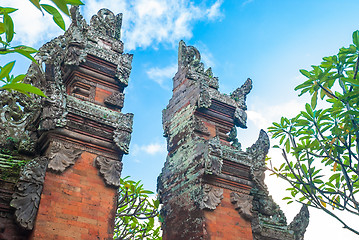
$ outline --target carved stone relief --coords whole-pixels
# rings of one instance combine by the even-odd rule
[[[231,192],[230,197],[230,199],[231,203],[235,205],[235,208],[243,218],[247,220],[251,220],[253,218],[252,205],[253,197],[247,194],[244,194],[235,192]]]
[[[125,114],[121,114],[115,131],[113,137],[114,141],[119,148],[126,154],[130,153],[129,152],[129,145],[131,138],[133,119],[133,114],[129,113]]]
[[[34,154],[37,140],[36,127],[37,129],[36,123],[39,117],[40,111],[40,105],[37,98],[31,99],[23,94],[14,92],[2,91],[0,94],[0,145],[1,149],[16,150],[20,152],[30,154]]]
[[[62,172],[68,167],[76,162],[77,158],[81,155],[83,151],[79,149],[75,148],[69,143],[62,142],[58,141],[55,141],[51,143],[50,150],[48,156],[49,161],[48,168],[54,171],[58,172]]]
[[[99,168],[100,169],[100,173],[103,175],[105,180],[107,184],[112,186],[119,187],[120,185],[120,179],[122,168],[123,163],[117,160],[113,160],[102,156],[97,156],[95,160],[96,164]]]
[[[32,230],[34,226],[35,220],[39,206],[40,198],[42,192],[45,175],[48,161],[46,157],[38,157],[27,163],[22,172],[21,173],[19,180],[16,186],[16,190],[12,197],[12,202],[11,200],[10,205],[16,209],[15,211],[16,221],[24,228],[28,230]]]
[[[108,105],[116,107],[120,109],[123,107],[124,101],[124,94],[125,93],[115,92],[112,94],[104,100],[104,103]]]
[[[216,188],[210,185],[206,184],[204,184],[203,189],[203,198],[201,202],[200,203],[200,208],[203,209],[207,209],[214,210],[220,203],[223,198],[223,189],[219,188]]]
[[[122,83],[126,86],[128,85],[128,82],[132,67],[131,65],[133,57],[133,55],[131,54],[122,54],[120,57],[120,63],[117,67],[115,77]]]
[[[213,174],[217,175],[221,174],[222,164],[223,166],[222,153],[221,144],[219,139],[220,138],[216,137],[212,139],[211,139],[208,144],[208,153],[205,159],[204,165],[206,174]]]

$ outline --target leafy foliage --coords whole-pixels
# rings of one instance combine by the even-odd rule
[[[337,55],[325,57],[319,66],[312,66],[312,70],[299,70],[308,79],[294,89],[300,91],[299,96],[309,92],[312,102],[305,104],[305,110],[300,112],[296,117],[289,119],[283,116],[279,122],[275,122],[268,129],[273,138],[279,138],[279,146],[273,147],[281,148],[285,162],[279,168],[271,167],[273,173],[289,182],[292,186],[288,190],[291,194],[283,199],[289,202],[298,201],[322,210],[338,220],[349,230],[359,235],[358,231],[350,227],[331,210],[336,209],[346,211],[355,215],[359,216],[359,202],[357,201],[359,189],[359,111],[358,107],[359,101],[359,82],[357,78],[359,59],[359,31],[355,31],[352,36],[353,42],[348,48],[341,48]],[[318,100],[324,100],[329,107],[318,109],[317,104]]]
[[[15,33],[14,23],[10,14],[15,13],[18,9],[7,7],[0,7],[0,19],[3,19],[0,23],[0,55],[15,53],[19,54],[27,58],[36,63],[36,61],[33,56],[37,51],[37,50],[31,47],[23,45],[14,46],[10,45],[13,40]],[[23,74],[16,76],[11,75],[11,72],[14,66],[15,61],[7,63],[3,66],[0,66],[0,80],[4,85],[0,89],[9,91],[14,90],[20,92],[29,96],[30,93],[46,97],[44,93],[39,89],[23,82],[25,75]],[[65,30],[65,23],[58,9],[69,16],[68,5],[78,6],[84,4],[79,0],[50,0],[56,7],[46,4],[40,4],[40,0],[29,0],[33,5],[43,13],[46,12],[53,16],[54,21],[61,29]]]
[[[151,199],[149,194],[153,194],[153,192],[144,189],[140,181],[134,182],[126,177],[121,180],[121,185],[119,190],[119,194],[115,224],[114,239],[129,240],[136,239],[145,239],[160,240],[162,239],[160,230],[160,226],[155,227],[155,220],[159,213],[159,199]]]

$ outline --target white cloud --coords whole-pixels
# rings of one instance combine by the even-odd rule
[[[94,14],[101,8],[105,7],[116,13],[122,12],[124,14],[123,19],[123,38],[127,50],[132,50],[138,47],[144,47],[155,46],[159,43],[176,44],[180,39],[192,37],[192,30],[193,26],[196,21],[205,21],[214,20],[222,16],[220,9],[223,0],[219,0],[208,6],[202,4],[197,6],[190,0],[144,0],[122,1],[117,1],[93,0],[86,3],[84,10],[86,18],[90,18]]]
[[[172,82],[170,81],[174,76],[178,69],[177,64],[173,64],[168,66],[167,67],[161,68],[156,67],[148,69],[146,72],[149,78],[156,82],[157,83],[163,88],[166,89],[170,89],[168,84]]]
[[[136,144],[134,144],[132,150],[131,149],[131,154],[132,156],[136,156],[140,154],[147,154],[151,155],[162,154],[167,152],[166,143],[151,143],[149,144],[140,146]]]
[[[207,10],[208,18],[212,20],[212,19],[216,19],[223,16],[223,13],[222,13],[220,8],[222,3],[224,2],[222,0],[218,0]]]
[[[265,129],[270,126],[272,122],[276,122],[280,120],[281,116],[284,116],[290,118],[296,116],[300,111],[304,109],[304,104],[301,102],[297,100],[292,100],[290,101],[279,105],[269,106],[265,106],[261,104],[261,107],[257,106],[251,109],[255,109],[253,110],[249,110],[247,111],[248,121],[252,121],[257,128],[261,129]]]

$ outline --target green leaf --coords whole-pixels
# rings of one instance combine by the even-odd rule
[[[32,93],[40,96],[47,97],[41,90],[29,84],[21,83],[9,83],[11,84],[7,84],[1,87],[0,89],[9,90],[15,90],[24,93]]]
[[[69,12],[67,5],[67,1],[65,0],[51,0],[60,10],[68,16],[70,15]]]
[[[11,61],[13,62],[10,62],[3,67],[1,68],[0,75],[0,79],[2,79],[8,76],[9,74],[12,70],[14,66],[15,62],[16,61]]]
[[[357,47],[358,49],[359,47],[359,31],[357,30],[355,31],[354,31],[352,36],[353,42]]]
[[[0,34],[3,34],[5,31],[5,27],[4,23],[0,22]]]
[[[13,79],[12,79],[11,83],[15,83],[20,82],[26,77],[26,74],[21,74],[17,76]]]
[[[67,4],[74,5],[72,6],[84,5],[84,3],[82,1],[78,0],[66,0]]]
[[[19,9],[8,7],[0,7],[0,15],[13,13],[14,12],[18,10]]]
[[[4,14],[3,18],[3,22],[5,26],[6,39],[7,43],[11,42],[13,38],[14,34],[14,25],[12,19],[8,14]]]
[[[313,95],[312,96],[311,101],[311,105],[312,109],[315,109],[317,104],[317,99],[318,91],[315,91]]]
[[[42,10],[40,6],[40,0],[30,0],[31,3],[42,12]]]
[[[65,23],[62,17],[62,16],[57,9],[49,5],[45,4],[41,4],[41,7],[47,12],[53,16],[53,19],[56,24],[62,29],[65,31]]]
[[[301,69],[300,71],[299,69],[300,73],[303,73],[301,74],[308,78],[312,77],[311,76],[310,72],[306,71],[308,70]]]

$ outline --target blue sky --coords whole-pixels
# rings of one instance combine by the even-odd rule
[[[177,43],[182,39],[188,44],[196,47],[201,51],[203,61],[207,67],[212,67],[214,75],[219,77],[221,91],[227,94],[239,86],[249,77],[254,81],[254,88],[247,98],[248,112],[248,130],[239,130],[238,137],[244,148],[254,143],[261,128],[266,129],[272,121],[276,121],[283,115],[290,116],[301,110],[306,98],[298,99],[294,87],[304,80],[298,69],[309,69],[311,64],[319,64],[322,57],[335,54],[339,48],[350,44],[352,32],[359,29],[358,22],[359,1],[351,0],[287,0],[214,0],[202,1],[180,0],[123,0],[119,1],[99,0],[86,0],[82,12],[87,20],[101,8],[106,7],[116,13],[123,12],[123,22],[122,35],[126,51],[134,54],[133,67],[128,88],[126,92],[124,112],[134,112],[134,128],[129,155],[123,157],[124,166],[123,176],[129,175],[136,180],[142,180],[146,188],[155,190],[157,177],[160,172],[166,157],[166,149],[165,140],[162,136],[161,112],[166,106],[171,96],[172,80],[177,68]],[[48,16],[43,16],[24,0],[2,0],[3,6],[15,6],[21,9],[14,17],[17,43],[29,43],[37,48],[61,33]],[[342,229],[340,224],[320,212],[312,210],[311,222],[305,239],[356,239],[354,235]],[[289,223],[301,206],[295,205],[287,205],[280,200],[285,194],[285,184],[270,176],[267,180],[272,195],[286,213]],[[16,72],[25,72],[28,62],[17,61]],[[278,163],[282,160],[279,154],[271,150],[274,163]],[[359,219],[346,218],[353,222]],[[27,11],[30,7],[34,11]]]

